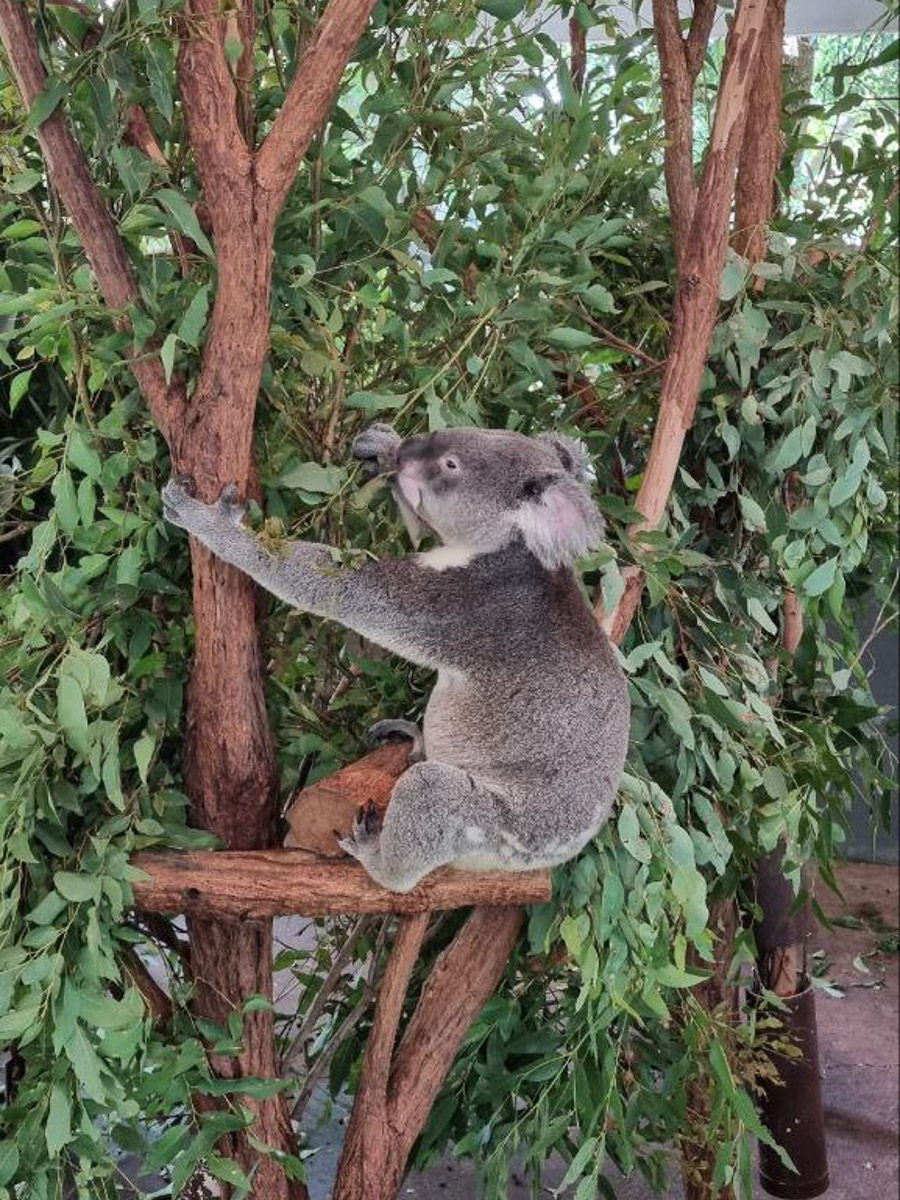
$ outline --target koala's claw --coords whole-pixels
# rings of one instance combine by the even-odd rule
[[[238,491],[236,483],[229,483],[223,488],[218,501],[219,508],[230,522],[236,525],[241,524],[248,508],[247,504],[238,499]]]
[[[413,722],[402,720],[388,720],[379,721],[372,725],[368,731],[369,738],[377,742],[400,738],[412,741],[409,758],[410,763],[423,762],[426,757],[423,733]]]
[[[348,835],[336,839],[344,852],[358,859],[362,859],[365,855],[376,847],[382,829],[382,816],[373,802],[368,801],[357,810],[352,830]]]
[[[188,506],[196,503],[193,494],[195,487],[193,479],[187,476],[173,476],[164,487],[161,494],[163,515],[167,521],[181,527],[185,527],[184,513]]]
[[[368,842],[375,840],[379,837],[382,826],[382,818],[380,812],[372,801],[366,801],[357,811],[353,829],[353,836],[357,846],[364,846]]]

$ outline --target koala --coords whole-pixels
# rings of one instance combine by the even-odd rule
[[[626,682],[614,651],[580,592],[572,561],[602,541],[604,523],[590,496],[587,459],[581,444],[566,437],[457,427],[402,440],[390,427],[376,423],[357,438],[352,451],[369,472],[389,475],[392,491],[414,542],[430,532],[440,544],[434,549],[397,558],[343,566],[328,546],[300,541],[269,549],[243,523],[245,509],[230,486],[212,506],[195,499],[187,481],[172,479],[162,494],[164,516],[290,605],[337,622],[390,651],[438,672],[420,732],[408,721],[379,721],[374,736],[409,736],[413,741],[412,762],[395,785],[382,825],[371,810],[362,812],[342,846],[384,888],[405,893],[437,867],[511,871],[555,866],[577,855],[608,818],[625,760],[631,718]]]

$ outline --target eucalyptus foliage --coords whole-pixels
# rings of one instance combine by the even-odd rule
[[[747,882],[760,855],[782,842],[791,879],[812,859],[830,880],[854,788],[885,818],[892,774],[858,629],[862,613],[892,618],[897,516],[897,212],[884,209],[898,137],[892,101],[849,104],[847,89],[866,85],[867,62],[833,62],[816,97],[788,94],[781,205],[767,260],[752,270],[732,256],[721,280],[722,307],[696,416],[663,530],[627,538],[652,428],[672,299],[673,259],[664,199],[659,81],[649,32],[591,43],[584,95],[573,86],[567,55],[524,0],[379,3],[325,131],[310,153],[277,227],[270,354],[260,396],[256,448],[267,510],[292,533],[385,554],[404,552],[404,539],[386,496],[346,465],[351,436],[375,416],[407,433],[461,423],[579,432],[592,454],[610,545],[581,567],[587,594],[614,605],[630,560],[647,570],[645,602],[622,650],[634,707],[634,739],[615,820],[577,862],[556,872],[554,902],[531,911],[523,950],[469,1035],[416,1151],[421,1165],[450,1147],[480,1162],[489,1195],[504,1196],[512,1155],[524,1156],[533,1179],[552,1151],[564,1154],[577,1200],[615,1194],[613,1164],[661,1183],[666,1142],[704,1135],[716,1150],[716,1180],[750,1192],[749,1134],[761,1132],[752,1097],[778,1024],[702,1009],[691,992],[718,952],[711,912],[729,898],[751,919]],[[0,1196],[55,1197],[67,1172],[83,1196],[113,1195],[120,1151],[135,1153],[178,1194],[199,1162],[243,1191],[247,1180],[215,1147],[222,1133],[249,1120],[238,1093],[225,1112],[197,1112],[190,1092],[228,1092],[206,1067],[204,1038],[226,1054],[240,1043],[241,1014],[217,1030],[190,1016],[188,981],[170,935],[129,912],[132,851],[208,844],[189,824],[182,775],[185,679],[192,637],[185,540],[162,521],[158,496],[169,459],[123,360],[131,344],[191,379],[197,368],[216,277],[174,79],[173,0],[133,0],[102,11],[102,37],[85,41],[86,18],[68,7],[35,7],[53,76],[40,111],[64,103],[133,258],[145,304],[127,333],[101,303],[77,239],[46,178],[33,132],[8,77],[2,79],[4,193],[0,207],[0,541],[6,585],[0,598],[0,1041],[11,1050],[15,1092],[1,1115]],[[375,717],[420,714],[429,677],[274,603],[265,622],[269,692],[285,792],[352,759]],[[364,960],[383,949],[367,928],[355,945],[359,971],[323,998],[306,1054],[336,1092],[356,1080],[363,1041]],[[281,102],[311,12],[278,0],[263,7],[254,85],[261,126]],[[285,948],[276,965],[298,984],[286,1044],[313,1003],[348,923],[319,924],[316,949]],[[135,953],[164,963],[176,1008],[168,1025],[153,1025],[127,969]],[[124,141],[124,111],[141,103],[170,165],[167,170]],[[801,597],[806,631],[792,662],[779,649],[785,588]],[[704,1130],[692,1130],[685,1095],[694,1080],[712,1096]],[[866,60],[896,80],[896,45],[879,39]],[[816,188],[790,185],[812,154],[819,165]],[[836,118],[853,110],[852,136],[819,138]],[[752,961],[752,936],[738,933],[732,971]],[[459,918],[444,919],[427,946],[429,962]],[[579,2],[577,20],[609,29],[609,18]],[[186,271],[174,251],[173,232],[191,239]],[[243,1093],[297,1084],[244,1080]]]

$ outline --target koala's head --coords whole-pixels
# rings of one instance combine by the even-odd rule
[[[603,537],[604,523],[590,496],[587,455],[582,445],[573,439],[549,434],[531,438],[515,432],[459,427],[409,438],[396,448],[394,489],[409,524],[410,515],[437,534],[445,545],[472,549],[495,549],[519,535],[543,565],[552,569],[565,564],[599,544]]]

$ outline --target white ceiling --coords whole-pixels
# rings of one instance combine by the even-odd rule
[[[803,35],[845,33],[863,33],[884,22],[887,13],[880,0],[788,0],[786,12],[786,35]],[[618,18],[623,31],[631,32],[638,27],[648,26],[652,23],[651,0],[641,0],[637,22],[632,10],[634,5],[623,0],[615,0],[608,5]],[[544,28],[547,33],[561,41],[568,41],[568,21],[555,13]],[[679,0],[679,7],[684,16],[689,16],[693,8],[692,0]],[[720,13],[713,36],[724,34],[725,29],[724,14]],[[897,29],[896,19],[884,32]]]

